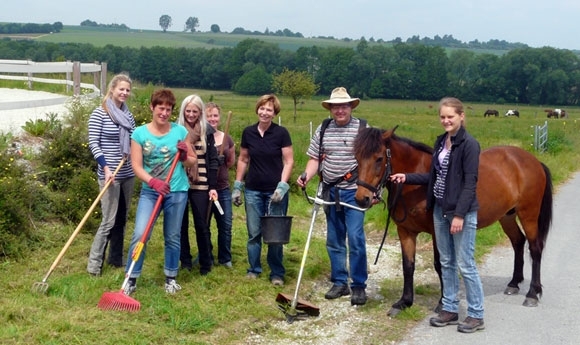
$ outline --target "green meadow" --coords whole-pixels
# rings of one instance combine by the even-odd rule
[[[86,261],[95,228],[83,229],[49,279],[49,289],[45,295],[31,291],[32,284],[41,280],[77,224],[48,223],[35,225],[38,237],[44,241],[21,258],[4,258],[0,263],[2,270],[0,281],[3,291],[0,300],[1,344],[252,344],[256,336],[266,343],[299,343],[311,340],[324,342],[324,335],[294,332],[299,325],[284,326],[286,317],[276,308],[275,297],[280,291],[293,294],[311,217],[312,207],[293,184],[289,212],[294,218],[291,241],[285,248],[286,286],[281,288],[273,287],[267,279],[268,270],[264,252],[263,263],[266,274],[253,282],[246,279],[246,233],[243,207],[234,209],[233,245],[233,270],[218,266],[207,276],[202,276],[196,271],[181,271],[177,279],[184,289],[174,296],[166,296],[163,287],[163,244],[159,219],[149,243],[144,269],[135,297],[142,305],[138,313],[99,310],[96,306],[104,292],[119,291],[124,277],[123,270],[106,267],[101,277],[91,277],[86,272]],[[547,119],[542,108],[523,105],[500,105],[467,103],[467,129],[480,141],[482,148],[497,145],[515,145],[532,152],[551,169],[556,187],[580,168],[580,108],[568,108],[569,119]],[[388,276],[380,285],[381,299],[370,299],[367,305],[351,310],[366,319],[357,333],[357,339],[366,344],[378,344],[401,340],[407,330],[431,312],[438,298],[438,288],[433,282],[416,279],[416,304],[395,318],[386,317],[386,311],[399,297],[402,290],[402,275]],[[363,100],[353,115],[367,119],[370,125],[386,129],[398,126],[397,134],[431,145],[442,129],[438,121],[437,102],[376,100]],[[275,121],[288,128],[292,136],[295,160],[292,182],[301,174],[307,161],[306,151],[311,133],[329,113],[319,105],[325,96],[306,100],[298,106],[297,118],[293,118],[292,100],[281,96],[282,112]],[[317,304],[321,302],[328,286],[329,265],[323,236],[324,218],[321,214],[315,221],[316,234],[310,249],[299,295]],[[212,100],[222,106],[224,118],[228,111],[233,112],[230,131],[238,148],[242,129],[255,122],[254,104],[257,98],[216,91],[174,89],[179,102],[188,94],[197,93],[206,101]],[[494,245],[507,245],[507,239],[497,224],[478,232],[477,255],[481,261]],[[382,205],[377,205],[367,212],[365,220],[369,242],[377,243],[385,227],[386,213]],[[533,148],[533,126],[542,124],[549,122],[549,140],[547,153],[536,153]],[[302,321],[318,327],[332,330],[341,321],[323,309],[321,318]],[[418,242],[419,254],[428,260],[432,256],[429,237],[421,235]],[[483,112],[490,107],[499,110],[500,117],[484,118]],[[149,94],[153,87],[134,86],[134,94]],[[520,118],[502,116],[506,111],[516,108],[520,111]],[[127,229],[127,242],[132,232],[135,200]],[[398,243],[393,225],[386,242],[392,244]],[[311,196],[316,186],[314,179],[306,189]],[[392,254],[394,265],[400,265],[400,256]],[[369,252],[369,262],[374,258],[375,252]],[[213,224],[212,233],[215,242],[216,230]]]

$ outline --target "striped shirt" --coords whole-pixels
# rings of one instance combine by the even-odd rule
[[[112,173],[121,161],[122,157],[119,139],[119,126],[113,122],[111,118],[100,105],[94,110],[90,116],[88,124],[88,138],[89,148],[96,160],[103,156],[107,165]],[[129,159],[127,160],[115,177],[118,179],[130,178],[135,176]],[[102,166],[98,165],[97,175],[99,179],[104,179],[104,171]],[[132,114],[130,118],[133,130],[135,127],[135,122]]]
[[[319,153],[322,153],[322,160],[319,162],[322,173],[323,181],[328,184],[332,183],[343,178],[345,174],[354,170],[358,165],[353,152],[353,147],[354,141],[359,132],[360,119],[352,117],[348,124],[344,126],[338,126],[334,120],[330,122],[324,133],[321,149],[320,144],[320,139],[321,125],[318,126],[310,142],[310,145],[307,151],[307,155],[318,160],[320,156]],[[355,180],[351,182],[343,181],[335,185],[339,188],[346,189],[357,189]]]
[[[449,161],[451,150],[447,150],[444,146],[438,154],[439,166],[441,168],[436,171],[436,179],[434,185],[434,196],[438,202],[442,202],[445,192],[446,181],[446,177],[448,172],[449,165]]]

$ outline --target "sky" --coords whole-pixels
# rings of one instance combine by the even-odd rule
[[[274,31],[288,29],[295,33],[300,32],[306,37],[329,36],[336,38],[391,40],[399,37],[404,41],[412,36],[427,37],[450,35],[463,42],[477,40],[485,42],[491,39],[504,40],[511,43],[520,42],[532,47],[550,46],[556,48],[580,50],[580,0],[552,0],[548,1],[528,0],[417,0],[413,1],[365,0],[352,1],[338,0],[203,0],[167,0],[163,1],[139,0],[132,1],[112,0],[59,0],[55,1],[37,0],[2,1],[0,8],[0,22],[39,23],[52,23],[60,21],[65,25],[78,25],[86,19],[103,24],[124,24],[133,29],[145,29],[160,30],[159,17],[166,14],[172,17],[172,25],[168,31],[182,31],[188,17],[197,17],[200,25],[197,31],[209,31],[212,24],[218,24],[222,32],[230,32],[238,26],[251,31]]]

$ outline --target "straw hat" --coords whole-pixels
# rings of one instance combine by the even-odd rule
[[[350,103],[353,110],[358,106],[360,102],[360,98],[351,98],[347,91],[344,87],[338,87],[333,90],[329,99],[322,102],[322,106],[326,109],[330,110],[330,104],[337,104]]]

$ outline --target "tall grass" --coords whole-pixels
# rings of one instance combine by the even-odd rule
[[[244,278],[247,269],[245,215],[242,208],[234,208],[233,245],[233,270],[218,266],[207,276],[202,276],[196,271],[180,271],[178,279],[184,290],[170,297],[163,290],[163,244],[159,219],[149,243],[144,269],[135,298],[143,305],[139,313],[101,311],[96,306],[103,292],[119,290],[124,277],[123,270],[105,267],[101,277],[95,279],[86,273],[87,257],[95,228],[83,229],[49,280],[50,287],[46,296],[30,292],[32,283],[41,279],[77,224],[36,224],[38,237],[44,239],[44,245],[20,261],[6,260],[1,262],[0,285],[4,287],[0,300],[0,343],[7,344],[120,344],[242,344],[253,335],[267,335],[271,338],[292,339],[292,331],[272,327],[272,322],[285,320],[274,301],[278,292],[293,292],[310,221],[312,207],[294,185],[291,191],[289,215],[294,216],[291,241],[285,248],[286,287],[274,288],[267,279],[268,269],[264,255],[262,262],[266,271],[259,279],[250,281]],[[436,102],[363,100],[354,115],[367,119],[370,125],[387,129],[398,125],[397,134],[431,145],[442,130],[437,118]],[[515,145],[533,152],[532,126],[545,123],[540,107],[518,106],[520,118],[482,118],[489,104],[465,104],[473,109],[468,110],[468,130],[480,141],[482,148],[502,144]],[[380,317],[381,328],[394,330],[384,337],[385,342],[400,340],[405,330],[424,316],[437,298],[437,288],[417,281],[417,303],[410,311],[393,320],[384,317],[384,310],[397,299],[403,286],[399,277],[391,277],[381,284],[386,301],[372,300],[355,312],[368,315],[368,319]],[[551,169],[556,186],[580,168],[579,108],[569,108],[570,119],[549,121],[549,151],[543,154],[533,153]],[[290,130],[296,159],[291,182],[295,181],[306,165],[310,133],[329,113],[320,106],[321,98],[307,100],[299,107],[297,121],[293,122],[292,99],[282,97],[282,113],[275,119]],[[319,302],[327,286],[329,264],[324,241],[324,215],[319,215],[315,221],[316,235],[310,249],[300,294]],[[197,93],[205,100],[211,99],[221,105],[224,113],[233,112],[230,131],[238,149],[243,128],[258,121],[253,109],[257,97],[244,97],[225,92],[175,89],[178,102],[190,93]],[[376,238],[384,230],[386,213],[380,205],[368,211],[365,220],[365,228],[370,237]],[[478,233],[478,255],[483,255],[493,246],[506,240],[498,226],[493,226]],[[133,230],[134,202],[127,231],[128,238]],[[429,236],[419,236],[420,247],[428,248]],[[307,188],[310,195],[314,192],[315,180]],[[396,240],[396,231],[390,231],[389,241]],[[135,86],[135,93],[148,89]],[[215,242],[216,229],[213,224],[212,233]],[[517,106],[505,105],[505,109]]]

